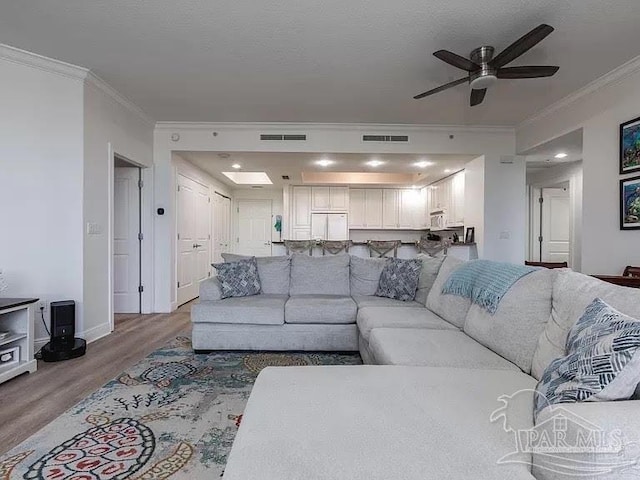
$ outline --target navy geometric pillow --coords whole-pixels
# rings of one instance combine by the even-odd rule
[[[587,308],[582,316],[571,329],[567,338],[566,349],[567,355],[555,360],[548,366],[536,388],[536,415],[547,406],[552,404],[588,401],[603,401],[629,399],[640,382],[640,321],[619,312],[597,297]]]
[[[221,298],[250,296],[259,294],[261,290],[261,286],[258,274],[257,262],[255,256],[248,259],[233,262],[212,264],[217,271],[217,276],[221,285]]]
[[[414,301],[418,286],[419,278],[422,267],[422,261],[418,259],[407,260],[394,258],[388,258],[380,276],[378,287],[375,296],[384,297],[405,301]]]

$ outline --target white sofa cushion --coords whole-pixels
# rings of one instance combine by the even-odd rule
[[[268,325],[284,325],[284,310],[288,295],[277,295],[261,294],[247,297],[233,297],[218,301],[205,301],[191,307],[191,319],[193,323],[214,323]]]
[[[356,321],[357,306],[351,297],[346,296],[324,295],[301,295],[290,297],[285,306],[285,323],[312,324],[350,324]]]
[[[617,286],[570,270],[558,271],[553,286],[552,315],[543,332],[540,336],[534,353],[531,373],[538,381],[542,376],[547,366],[555,359],[565,355],[565,346],[568,332],[582,315],[589,304],[596,298],[600,298],[615,309],[634,318],[640,318],[640,289]]]
[[[281,294],[288,295],[290,287],[290,267],[291,259],[287,256],[271,256],[267,257],[256,257],[258,269],[258,275],[260,279],[261,287],[261,293],[270,294]],[[228,253],[223,253],[222,256],[225,262],[231,262],[252,257]]]
[[[426,308],[375,307],[364,307],[358,310],[357,317],[357,323],[360,334],[368,342],[371,331],[375,328],[418,328],[452,330],[458,330],[458,328],[447,322]]]
[[[413,301],[404,302],[404,301],[392,299],[384,297],[354,295],[352,297],[359,309],[366,307],[401,307],[406,308],[410,307],[415,308],[425,308],[417,302]]]
[[[367,296],[372,296],[376,293],[379,283],[380,277],[386,263],[386,258],[363,258],[351,255],[350,264],[350,288],[352,296],[362,295]]]
[[[261,372],[254,386],[225,469],[224,480],[337,480],[432,480],[455,479],[491,480],[535,480],[530,471],[531,455],[516,455],[513,459],[523,462],[503,465],[497,463],[500,458],[516,450],[514,434],[504,430],[502,421],[490,422],[490,415],[501,406],[499,397],[535,387],[535,380],[521,372],[382,366],[270,367]],[[532,395],[523,393],[509,404],[509,424],[524,428],[532,428]]]
[[[442,289],[451,274],[459,267],[465,263],[465,261],[447,255],[444,260],[427,298],[426,307],[437,314],[444,319],[460,328],[463,328],[468,310],[469,310],[471,303],[469,299],[460,296],[447,294],[442,294]]]
[[[533,356],[540,335],[551,317],[552,290],[556,272],[548,269],[542,269],[526,275],[513,284],[501,300],[496,311],[493,315],[484,308],[475,304],[470,305],[463,331],[468,335],[498,354],[516,364],[526,373],[530,373]]]
[[[418,286],[415,297],[415,300],[425,306],[429,294],[444,260],[444,256],[433,257],[425,254],[418,254],[416,258],[422,261],[422,268],[420,273]]]
[[[291,262],[291,276],[290,295],[333,295],[350,296],[349,278],[350,272],[350,255],[342,254],[331,256],[314,257],[301,254],[293,254]]]
[[[451,367],[471,369],[494,369],[519,371],[518,367],[467,336],[464,332],[447,330],[376,328],[371,331],[369,338],[369,349],[376,363],[383,365],[404,365],[438,367]]]

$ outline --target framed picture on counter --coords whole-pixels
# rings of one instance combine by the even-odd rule
[[[466,230],[464,243],[468,244],[469,243],[474,243],[475,241],[475,227],[468,227]]]
[[[640,229],[640,176],[620,180],[620,230],[629,230]]]

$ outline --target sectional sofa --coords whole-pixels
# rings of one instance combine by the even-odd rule
[[[443,283],[464,263],[454,258],[436,259],[424,258],[419,291],[414,302],[387,301],[371,294],[381,267],[369,259],[291,258],[290,298],[280,297],[280,312],[270,325],[251,324],[261,319],[223,311],[213,279],[202,287],[201,303],[193,309],[194,349],[229,348],[351,350],[358,348],[366,366],[267,368],[259,375],[250,397],[223,476],[225,480],[372,479],[539,479],[637,479],[640,475],[640,402],[636,400],[572,403],[546,408],[535,418],[533,392],[546,367],[556,358],[564,355],[568,331],[596,297],[623,313],[640,320],[640,290],[611,285],[569,270],[538,270],[513,283],[493,315],[463,297],[442,294]],[[300,272],[330,263],[349,267],[349,291],[341,274],[331,275],[331,284],[340,277],[342,289],[320,294],[320,273],[301,282]],[[286,306],[300,295],[309,295],[298,308],[321,311],[304,314]],[[348,311],[329,306],[325,311],[319,295],[329,295],[326,305],[346,304],[350,293],[352,302]],[[563,444],[583,446],[577,449],[539,450],[539,446]],[[315,343],[304,335],[332,330]],[[277,340],[259,338],[267,334],[276,336]],[[306,329],[303,335],[288,325]],[[325,323],[324,312],[334,323]],[[302,318],[309,323],[293,323]]]

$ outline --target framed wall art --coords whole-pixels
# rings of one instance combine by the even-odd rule
[[[640,117],[624,123],[620,125],[620,174],[624,174],[633,172],[640,171]]]
[[[625,230],[640,229],[640,176],[620,180],[620,229]]]

